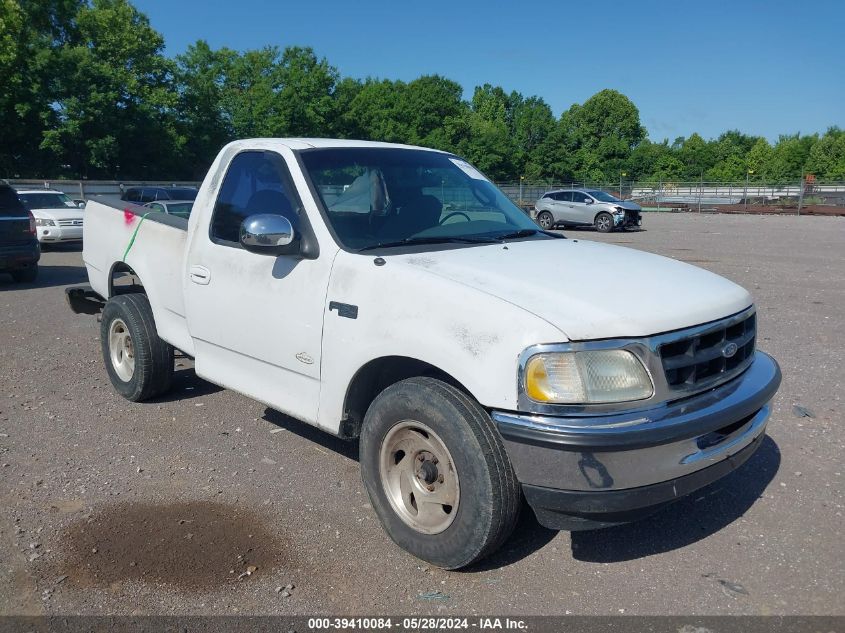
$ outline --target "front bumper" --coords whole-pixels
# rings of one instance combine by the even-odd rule
[[[628,228],[639,227],[642,223],[641,212],[633,210],[625,210],[624,213],[614,213],[614,219],[615,227],[620,228]]]
[[[497,412],[492,413],[526,497],[542,524],[555,529],[586,529],[624,522],[646,515],[675,500],[726,475],[744,462],[761,443],[770,411],[769,403],[779,387],[781,376],[777,363],[768,355],[756,351],[754,360],[745,372],[727,383],[703,393],[632,414],[620,413],[587,418],[542,416]]]
[[[74,241],[79,241],[83,239],[83,225],[68,226],[57,225],[55,226],[38,226],[38,241],[44,243],[48,243]]]

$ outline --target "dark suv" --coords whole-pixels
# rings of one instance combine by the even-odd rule
[[[0,272],[9,272],[16,282],[32,282],[36,279],[38,271],[38,261],[40,257],[40,249],[36,234],[35,220],[31,212],[27,210],[19,199],[16,192],[11,186],[0,183]]]
[[[144,186],[142,187],[130,187],[125,190],[121,197],[122,200],[132,202],[138,204],[144,204],[159,200],[194,201],[199,190],[188,187],[170,187]]]

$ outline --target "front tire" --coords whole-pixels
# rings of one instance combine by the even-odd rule
[[[501,440],[485,410],[469,396],[453,386],[432,378],[416,377],[392,385],[379,394],[367,411],[360,436],[360,461],[363,481],[374,509],[387,533],[395,543],[418,558],[445,569],[457,569],[479,561],[497,549],[511,533],[518,517],[521,501],[521,491]]]
[[[545,211],[538,214],[537,219],[538,223],[543,230],[551,230],[554,226],[554,219],[551,213]]]
[[[106,369],[112,384],[117,392],[125,398],[134,402],[146,400],[162,394],[171,388],[174,369],[174,351],[172,346],[159,338],[148,298],[143,293],[130,293],[115,296],[107,301],[103,310],[101,324],[101,346]]]
[[[613,223],[613,218],[608,212],[602,212],[596,215],[595,222],[595,227],[598,232],[604,233],[608,233],[612,231],[614,222]]]

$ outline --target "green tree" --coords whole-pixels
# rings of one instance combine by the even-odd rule
[[[773,150],[768,141],[764,138],[759,138],[749,151],[747,155],[746,162],[748,169],[752,172],[750,175],[751,179],[762,182],[769,180],[769,173],[773,154]]]
[[[837,127],[831,127],[811,147],[805,166],[806,172],[813,174],[822,179],[835,180],[845,180],[845,131]]]
[[[91,6],[81,6],[75,17],[76,33],[57,50],[52,60],[52,117],[55,122],[44,134],[42,147],[52,152],[60,164],[67,165],[71,174],[86,176],[131,177],[173,173],[182,142],[176,132],[172,109],[178,99],[172,81],[173,63],[162,55],[164,40],[150,25],[148,19],[125,0],[94,0]]]
[[[524,175],[528,180],[536,180],[546,175],[540,148],[544,141],[555,127],[556,122],[551,109],[542,98],[533,96],[526,98],[518,93],[511,93],[510,99],[511,117],[511,132],[516,148],[515,163],[520,175]]]
[[[767,171],[769,178],[779,182],[795,181],[799,179],[805,168],[811,149],[818,139],[817,135],[807,136],[796,135],[782,135],[774,147]]]
[[[185,53],[177,58],[176,82],[178,87],[179,97],[176,109],[179,130],[185,141],[184,160],[188,177],[200,178],[210,165],[220,148],[235,137],[231,122],[222,108],[223,87],[235,54],[227,49],[212,50],[205,41],[201,40],[188,47]]]
[[[83,0],[43,0],[38,2],[22,0],[0,0],[0,126],[2,141],[0,145],[0,174],[25,177],[54,175],[57,171],[57,162],[53,156],[39,148],[44,132],[55,124],[55,116],[51,106],[53,102],[52,85],[55,53],[76,33],[75,16]]]
[[[448,124],[450,139],[457,152],[464,156],[492,179],[509,179],[513,177],[514,167],[513,161],[516,149],[509,126],[509,99],[501,89],[488,84],[476,88],[469,108],[460,115],[451,117]]]

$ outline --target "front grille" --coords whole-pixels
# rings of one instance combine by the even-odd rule
[[[723,382],[744,370],[753,359],[756,333],[756,315],[752,314],[742,320],[734,322],[730,320],[714,324],[712,329],[698,330],[695,335],[685,337],[680,333],[681,338],[661,345],[659,351],[667,383],[672,389],[688,389],[696,387],[703,387],[708,383]]]
[[[69,220],[58,220],[58,226],[83,226],[83,220],[75,220],[71,219]]]

